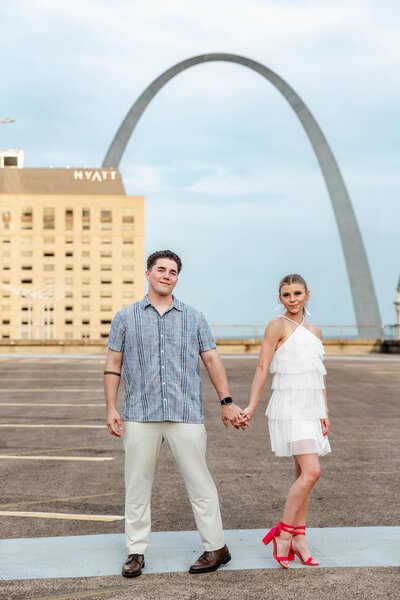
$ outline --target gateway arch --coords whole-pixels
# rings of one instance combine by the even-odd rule
[[[380,338],[382,334],[380,313],[367,257],[354,211],[344,181],[333,154],[324,135],[309,109],[292,88],[274,72],[265,66],[248,58],[233,54],[213,53],[197,56],[180,62],[163,73],[148,86],[134,104],[123,121],[112,142],[103,162],[103,167],[112,167],[117,168],[134,129],[144,111],[155,95],[168,81],[181,72],[195,65],[216,61],[233,62],[252,69],[270,81],[281,93],[291,106],[301,123],[313,148],[319,164],[328,190],[340,235],[352,296],[358,329],[360,337]]]

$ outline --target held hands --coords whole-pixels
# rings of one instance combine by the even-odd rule
[[[232,404],[224,405],[222,407],[222,420],[226,428],[228,428],[230,422],[235,429],[239,429],[246,430],[247,427],[249,427],[249,420],[247,416],[242,409],[233,403]]]
[[[121,418],[118,412],[114,409],[110,409],[107,413],[107,418],[106,423],[110,434],[117,437],[121,437],[122,427],[122,423]]]

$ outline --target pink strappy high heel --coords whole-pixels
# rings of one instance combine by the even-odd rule
[[[287,525],[281,521],[276,526],[272,528],[262,540],[265,545],[268,545],[273,540],[273,555],[282,568],[286,569],[290,568],[282,564],[282,561],[288,561],[290,560],[289,556],[281,557],[277,556],[276,539],[279,535],[281,530],[285,531],[292,534],[294,530],[294,526]],[[290,550],[289,553],[290,556]]]
[[[295,559],[295,555],[298,557],[302,564],[309,566],[319,566],[319,562],[311,556],[305,562],[301,557],[300,553],[294,550],[291,543],[288,557],[288,561],[294,561]],[[293,537],[300,535],[305,535],[306,526],[296,526],[295,525],[294,530],[302,529],[303,531],[298,532],[296,531],[293,532]],[[317,561],[313,563],[312,561]]]

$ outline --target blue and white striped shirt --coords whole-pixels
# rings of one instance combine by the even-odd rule
[[[123,352],[123,371],[125,386],[125,397],[122,415],[122,419],[126,421],[153,422],[168,421],[190,423],[204,423],[202,403],[202,387],[199,362],[200,353],[216,348],[212,334],[203,314],[192,307],[181,302],[175,298],[167,311],[161,316],[145,295],[144,299],[120,310],[114,317],[109,335],[108,348],[118,352]]]

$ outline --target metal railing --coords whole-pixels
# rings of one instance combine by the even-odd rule
[[[318,325],[322,330],[324,339],[337,339],[341,341],[348,339],[364,339],[361,330],[375,328],[381,332],[380,339],[399,339],[399,333],[400,326],[396,325],[360,325],[331,324],[327,325]],[[257,340],[261,339],[264,335],[266,324],[246,324],[242,325],[236,324],[213,324],[211,327],[213,334],[216,339],[253,339]]]

